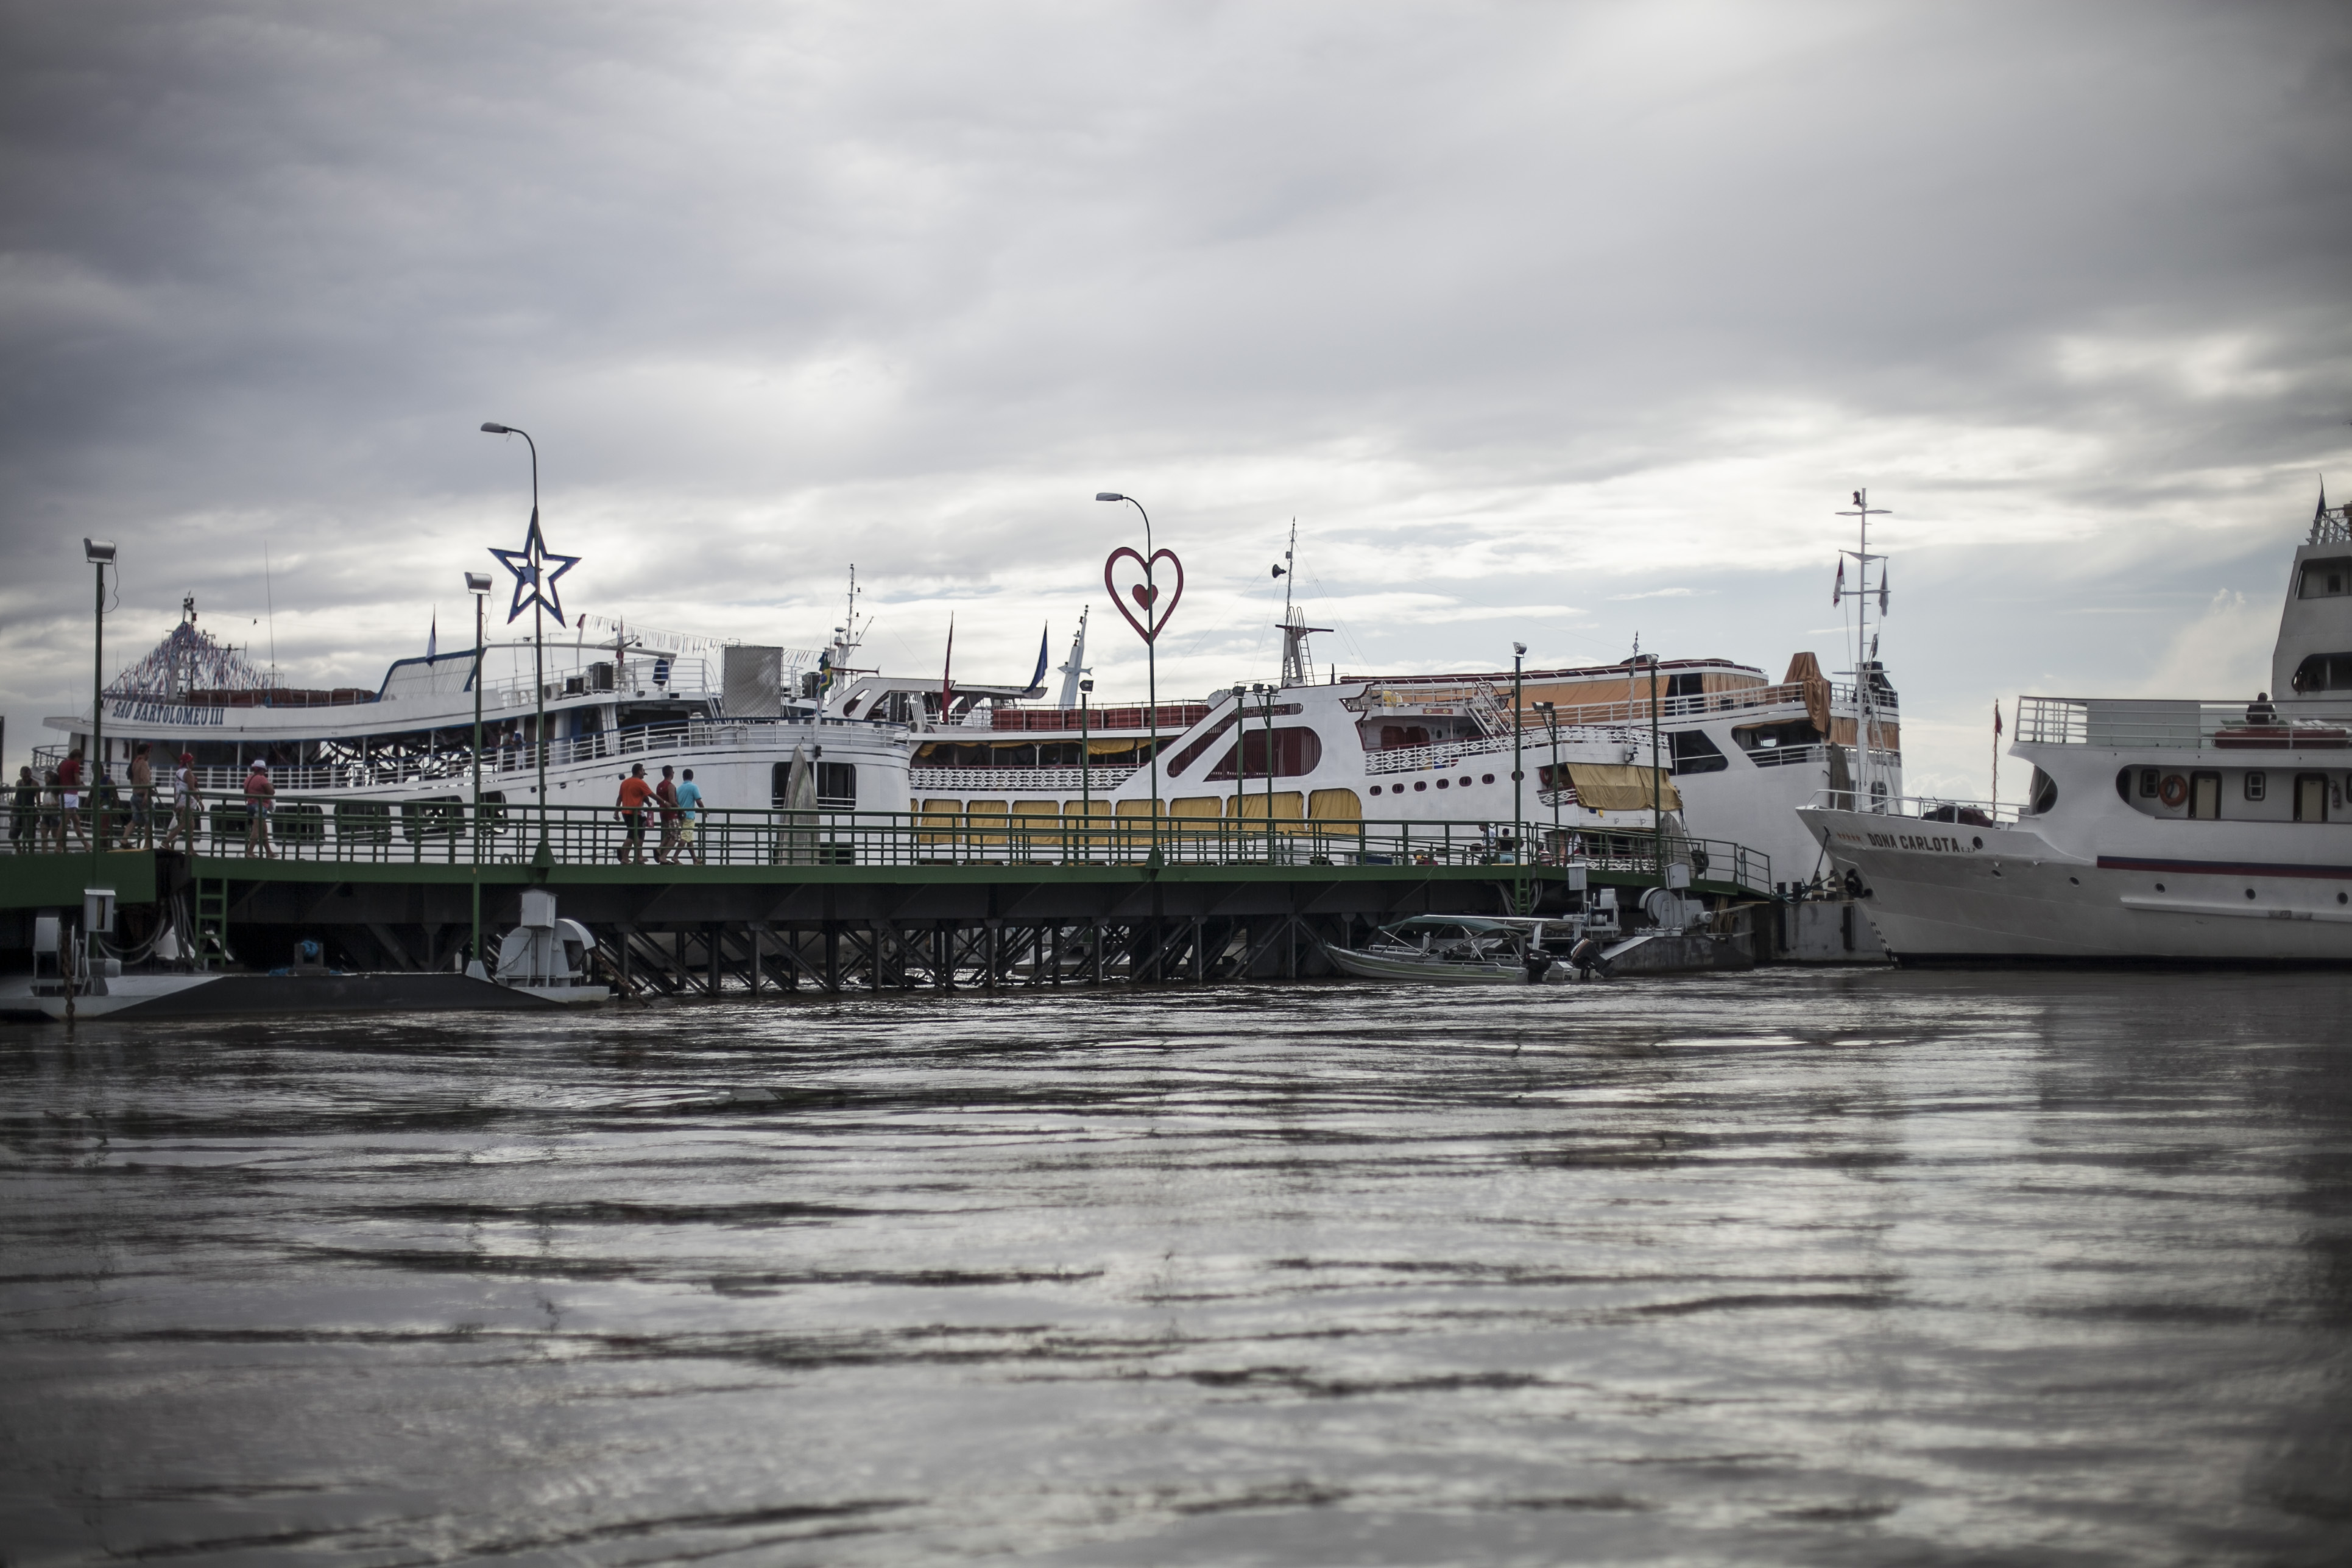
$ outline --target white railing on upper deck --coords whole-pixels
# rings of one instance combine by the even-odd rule
[[[1380,775],[1451,768],[1465,758],[1512,752],[1515,739],[1507,731],[1504,734],[1365,752],[1366,773]],[[1601,729],[1561,724],[1559,745],[1603,745],[1645,752],[1648,743],[1648,731],[1627,729]],[[1517,743],[1531,759],[1539,752],[1548,755],[1553,742],[1549,728],[1528,727],[1517,738]]]
[[[1809,804],[1811,807],[1844,811],[1858,811],[1907,823],[1948,825],[1951,828],[2011,826],[2032,819],[2033,814],[2014,803],[2004,804],[1936,796],[1879,796],[1867,805],[1858,805],[1854,791],[1822,790],[1816,792]]]
[[[2016,739],[2021,743],[2080,745],[2123,750],[2248,751],[2342,750],[2352,744],[2352,700],[2337,696],[2252,702],[2182,700],[2066,699],[2027,696],[2019,698]]]
[[[1656,708],[1662,720],[1784,706],[1803,707],[1804,683],[1789,682],[1682,696],[1660,696]],[[1624,701],[1558,707],[1557,721],[1561,726],[1648,725],[1652,707],[1645,694]],[[1393,711],[1402,711],[1414,704],[1424,690],[1432,694],[1431,700],[1448,700],[1454,688],[1432,685],[1427,687],[1374,682],[1374,689],[1395,691],[1402,700]],[[1853,685],[1831,683],[1830,706],[1837,714],[1852,716],[1857,706]],[[1899,715],[1899,701],[1895,694],[1880,690],[1874,699],[1874,712],[1891,721]],[[1365,716],[1368,720],[1385,711],[1378,703],[1367,707]],[[1504,724],[1509,722],[1507,689],[1502,692]],[[1530,705],[1526,721],[1532,726],[1537,715]]]
[[[549,742],[546,762],[551,768],[604,760],[649,758],[671,753],[756,747],[772,751],[778,762],[788,760],[792,744],[845,728],[870,731],[890,727],[828,717],[815,720],[736,720],[613,731]],[[324,763],[270,763],[273,786],[281,793],[330,794],[377,786],[470,783],[474,765],[471,750],[450,750],[422,756],[385,756]],[[512,745],[485,744],[480,759],[486,787],[504,789],[506,779],[534,774],[539,764],[535,749],[527,742]],[[239,793],[251,763],[196,768],[197,787],[208,795]],[[34,748],[37,773],[57,766],[67,752],[62,745]],[[169,766],[157,765],[158,789],[168,789]]]
[[[917,795],[935,794],[980,795],[1011,792],[1054,792],[1076,795],[1089,788],[1099,793],[1110,791],[1141,770],[1131,765],[1097,766],[1084,767],[948,769],[914,767],[909,773],[910,791]]]

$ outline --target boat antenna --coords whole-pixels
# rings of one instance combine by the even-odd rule
[[[1853,491],[1853,509],[1836,514],[1858,519],[1859,549],[1840,553],[1856,561],[1858,576],[1854,670],[1857,753],[1855,785],[1857,809],[1873,810],[1873,754],[1877,737],[1874,682],[1876,640],[1868,635],[1868,616],[1872,593],[1879,595],[1883,616],[1886,594],[1885,557],[1868,552],[1868,518],[1874,515],[1892,515],[1888,510],[1869,507],[1866,488]],[[1871,563],[1880,563],[1879,579],[1874,586],[1870,579]]]
[[[270,660],[270,679],[273,686],[277,683],[278,669],[275,655],[274,632],[274,592],[271,582],[271,567],[268,543],[265,539],[265,595]]]

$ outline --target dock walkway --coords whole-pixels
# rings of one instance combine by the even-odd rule
[[[133,942],[170,910],[215,963],[282,963],[301,938],[320,939],[342,963],[369,969],[443,971],[462,961],[478,915],[488,942],[519,921],[522,891],[543,887],[595,937],[604,973],[627,994],[1198,980],[1328,973],[1319,946],[1410,913],[1556,912],[1569,907],[1574,886],[1653,888],[1664,880],[1651,837],[1544,832],[1534,860],[1517,858],[1507,823],[1192,821],[1161,817],[1024,818],[984,814],[708,811],[677,863],[656,863],[664,830],[649,822],[635,860],[627,828],[610,809],[567,807],[530,808],[444,802],[289,800],[274,813],[275,858],[246,854],[242,804],[213,807],[194,855],[147,849],[0,855],[0,947],[28,946],[36,910],[78,911],[83,887],[113,886]],[[1666,869],[1710,902],[1767,896],[1769,866],[1736,844],[1675,837],[1667,839]]]

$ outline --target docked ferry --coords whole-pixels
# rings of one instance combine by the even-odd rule
[[[1638,835],[1654,831],[1654,793],[1673,833],[1733,840],[1766,858],[1780,880],[1806,880],[1822,860],[1794,811],[1826,792],[1899,796],[1902,774],[1898,698],[1876,660],[1864,663],[1869,702],[1857,682],[1832,682],[1811,652],[1797,654],[1779,683],[1753,667],[1721,659],[1635,659],[1614,665],[1528,670],[1508,671],[1315,678],[1302,617],[1285,613],[1283,679],[1264,688],[1220,690],[1202,701],[1099,707],[1083,701],[1084,626],[1065,664],[1059,700],[1044,706],[1044,656],[1030,687],[973,687],[866,673],[838,687],[825,710],[839,717],[879,715],[913,731],[909,794],[925,814],[1148,815],[1154,791],[1171,816],[1328,820],[1434,818],[1509,824],[1523,815],[1532,837],[1573,854],[1580,834]],[[1162,767],[1150,776],[1155,733]],[[1514,791],[1514,757],[1527,776]]]
[[[1860,811],[1853,802],[1818,802],[1798,814],[1852,888],[1867,893],[1866,908],[1892,953],[1904,962],[2163,960],[2330,963],[2352,962],[2352,516],[2321,503],[2288,572],[2268,691],[2234,700],[2021,697],[2011,755],[2032,765],[2027,802],[2014,810],[1979,802],[1894,799]]]
[[[194,756],[197,784],[208,798],[236,797],[253,762],[266,763],[278,795],[436,807],[471,799],[478,695],[484,802],[510,808],[538,804],[543,762],[547,805],[610,806],[633,763],[692,769],[709,806],[764,808],[783,798],[795,754],[813,774],[817,805],[831,810],[905,811],[913,735],[905,726],[824,714],[819,687],[827,656],[626,627],[583,616],[562,640],[513,639],[393,661],[375,688],[307,689],[290,686],[210,637],[190,598],[172,633],[103,692],[106,764],[120,781],[136,747],[150,744],[159,781],[180,753]],[[91,720],[87,712],[46,721],[68,741],[35,752],[45,764],[89,744]]]

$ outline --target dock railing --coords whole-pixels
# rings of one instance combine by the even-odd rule
[[[1646,833],[1559,832],[1531,821],[1528,845],[1514,845],[1507,823],[1425,820],[1325,820],[1164,817],[1139,816],[1049,816],[995,812],[704,808],[691,825],[648,810],[635,824],[612,807],[546,807],[547,848],[554,865],[607,865],[627,860],[715,867],[1042,865],[1081,866],[1485,866],[1509,877],[1523,852],[1531,867],[1580,866],[1640,876],[1658,876],[1655,837]],[[538,853],[540,811],[531,805],[485,802],[478,812],[461,796],[404,801],[278,795],[268,813],[268,850],[278,858],[305,861],[464,866],[530,864]],[[47,804],[12,814],[7,853],[89,853],[94,834],[104,848],[186,847],[186,831],[163,810],[142,826],[123,806],[71,811]],[[1668,836],[1666,861],[1687,868],[1693,881],[1759,892],[1770,888],[1769,858],[1729,841]],[[196,853],[226,858],[262,854],[246,801],[237,797],[206,802],[195,825]]]

